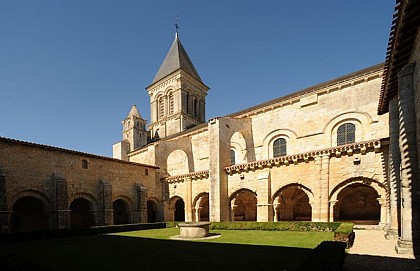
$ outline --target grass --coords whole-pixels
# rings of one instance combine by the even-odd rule
[[[168,228],[167,229],[147,230],[105,235],[46,240],[30,242],[0,245],[0,270],[101,270],[184,270],[230,270],[295,270],[299,265],[320,242],[326,240],[332,240],[333,232],[284,232],[262,231],[238,231],[220,230],[211,232],[221,234],[220,238],[203,241],[183,241],[167,240],[171,236],[179,234],[179,228]]]

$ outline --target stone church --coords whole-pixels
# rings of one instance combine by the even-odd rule
[[[287,220],[326,221],[349,220],[361,223],[386,225],[388,221],[387,180],[388,138],[388,114],[377,115],[377,106],[383,74],[383,65],[377,65],[223,117],[210,118],[206,123],[205,118],[206,96],[212,94],[199,75],[176,33],[175,39],[151,84],[146,88],[150,97],[151,120],[149,126],[134,105],[123,123],[123,140],[114,145],[114,158],[158,166],[156,177],[162,184],[162,198],[148,199],[165,221],[276,221]]]
[[[134,104],[123,122],[122,140],[113,146],[113,158],[106,157],[6,138],[0,138],[0,233],[158,221],[352,221],[358,224],[376,225],[386,230],[387,237],[398,239],[397,250],[402,253],[412,251],[419,237],[420,108],[420,6],[417,0],[397,0],[385,64],[376,65],[222,117],[206,117],[206,97],[212,93],[195,68],[177,33],[167,54],[151,83],[146,89],[150,97],[150,121],[144,119]]]

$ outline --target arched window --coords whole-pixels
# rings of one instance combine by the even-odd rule
[[[186,95],[186,111],[189,115],[190,111],[190,96],[188,92]]]
[[[194,113],[193,111],[194,117],[198,117],[198,99],[196,98],[194,98],[193,109]]]
[[[356,129],[354,124],[350,123],[346,123],[338,127],[337,134],[337,146],[342,145],[353,143],[355,142],[355,135]]]
[[[162,119],[164,116],[164,101],[163,97],[160,97],[158,103],[158,107],[159,113],[158,111],[159,119]]]
[[[275,140],[273,144],[273,157],[278,157],[287,155],[287,143],[285,139],[281,138],[280,138],[276,140]]]
[[[235,165],[236,163],[236,158],[235,151],[231,149],[230,151],[231,159],[231,165]]]
[[[82,161],[82,169],[88,169],[88,161],[84,159]]]
[[[173,114],[174,112],[174,98],[172,93],[173,92],[169,93],[169,114]]]

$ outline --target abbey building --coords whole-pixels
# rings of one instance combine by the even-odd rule
[[[361,223],[386,225],[388,221],[387,180],[388,134],[388,115],[377,115],[377,101],[380,92],[383,73],[383,64],[371,67],[227,116],[205,120],[205,99],[209,89],[202,81],[177,34],[169,51],[151,85],[147,89],[150,99],[151,122],[147,128],[135,105],[123,123],[123,140],[114,145],[114,158],[158,166],[156,177],[162,184],[163,198],[150,198],[150,206],[155,206],[165,221],[202,221],[269,221],[292,220],[321,221],[352,220]]]
[[[206,97],[212,92],[199,75],[177,35],[159,70],[146,89],[150,97],[150,120],[144,120],[135,105],[123,121],[122,140],[113,146],[113,158],[106,157],[6,138],[0,138],[0,233],[160,221],[352,221],[358,224],[375,225],[386,230],[386,238],[395,238],[399,253],[418,251],[416,245],[420,237],[420,158],[420,15],[420,5],[415,0],[397,0],[386,60],[384,64],[376,65],[223,117],[206,117]]]

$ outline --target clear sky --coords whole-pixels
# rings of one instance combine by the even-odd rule
[[[239,0],[220,1],[196,0],[152,1],[128,0],[24,0],[0,0],[0,136],[112,157],[112,144],[121,141],[122,121],[127,115],[132,105],[136,104],[143,118],[150,120],[149,97],[145,88],[150,85],[173,41],[175,15],[179,16],[180,39],[205,84],[210,87],[206,102],[206,117],[222,116],[379,63],[384,62],[395,0],[325,0],[321,1]]]

